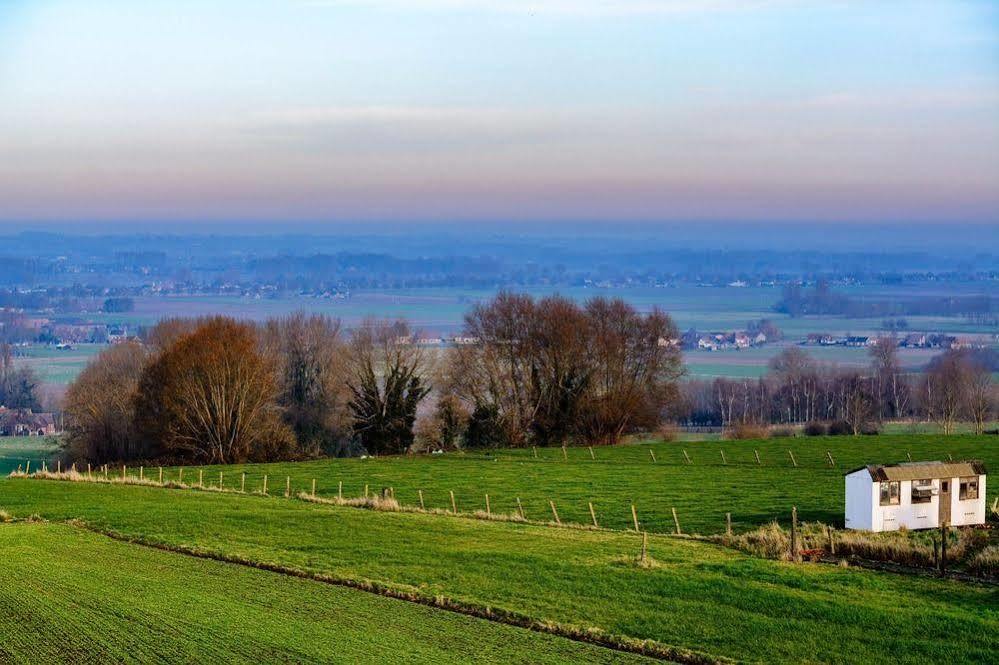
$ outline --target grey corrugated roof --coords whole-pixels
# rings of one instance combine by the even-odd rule
[[[869,465],[850,471],[847,475],[863,469],[868,470],[873,481],[892,481],[949,478],[967,476],[982,475],[986,473],[984,465],[981,461],[974,460],[949,462],[935,461],[911,462],[883,465]]]

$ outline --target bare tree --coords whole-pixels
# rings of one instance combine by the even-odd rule
[[[123,343],[109,347],[95,357],[68,387],[64,403],[66,429],[65,450],[71,461],[102,463],[112,461],[121,461],[154,456],[160,451],[142,445],[135,428],[135,401],[140,379],[150,357],[149,352],[141,345],[134,343]]]
[[[146,369],[141,380],[136,408],[142,433],[146,440],[169,456],[209,463],[231,463],[252,460],[270,460],[288,455],[293,446],[293,434],[283,423],[277,400],[279,390],[275,362],[262,352],[256,329],[253,325],[222,317],[203,320],[192,333],[179,337]]]
[[[278,403],[283,407],[283,418],[295,433],[300,450],[307,454],[328,453],[341,454],[346,452],[350,436],[350,425],[347,350],[341,335],[341,321],[325,316],[296,313],[284,318],[268,320],[263,330],[265,352],[276,360],[279,388]]]
[[[592,365],[592,379],[587,387],[579,425],[583,437],[590,442],[616,444],[627,430],[653,429],[658,425],[664,409],[678,401],[678,380],[683,373],[682,359],[678,343],[678,330],[670,317],[657,309],[644,316],[620,299],[595,298],[586,303],[584,327],[588,334],[582,351]]]
[[[966,412],[974,424],[976,434],[982,435],[986,425],[995,414],[997,401],[997,390],[992,378],[991,368],[973,358],[967,358],[968,366],[966,370]]]
[[[870,349],[869,353],[872,360],[872,367],[876,384],[875,395],[878,399],[878,413],[880,417],[901,418],[907,413],[910,399],[909,386],[905,379],[901,364],[898,358],[898,342],[894,336],[883,336],[878,338],[876,342]]]
[[[924,379],[924,390],[928,399],[926,407],[940,425],[946,435],[953,432],[955,423],[959,420],[967,400],[968,374],[968,366],[961,352],[950,350],[938,356],[931,362]]]

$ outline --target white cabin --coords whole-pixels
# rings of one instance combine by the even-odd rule
[[[890,531],[905,527],[909,529],[937,528],[944,522],[951,526],[982,525],[986,518],[986,472],[983,464],[978,461],[943,462],[930,461],[880,465],[870,465],[848,472],[845,476],[845,526],[850,529],[874,531]]]

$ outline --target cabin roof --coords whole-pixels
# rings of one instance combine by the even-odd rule
[[[870,474],[872,480],[878,482],[959,477],[966,476],[984,475],[986,471],[983,462],[976,460],[947,462],[937,461],[910,462],[881,465],[868,465],[851,470],[846,475],[865,470]]]

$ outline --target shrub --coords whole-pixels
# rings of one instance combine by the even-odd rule
[[[804,426],[803,431],[806,436],[825,436],[829,431],[826,425],[820,422],[809,422]]]
[[[667,442],[675,441],[678,439],[679,433],[677,426],[671,423],[663,423],[658,430],[658,436],[662,441]]]
[[[831,436],[841,436],[852,435],[853,431],[851,426],[846,421],[835,421],[828,426],[827,434]]]
[[[725,435],[727,439],[737,440],[754,439],[766,439],[770,435],[767,426],[749,423],[738,423],[726,430]]]
[[[778,427],[770,430],[770,436],[777,438],[788,438],[796,436],[796,432],[793,428],[787,427]]]
[[[980,551],[968,561],[968,569],[975,573],[981,575],[999,576],[999,546],[994,545],[985,548]]]

